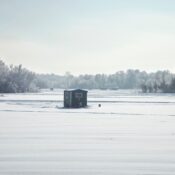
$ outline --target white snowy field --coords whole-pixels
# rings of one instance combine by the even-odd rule
[[[57,175],[154,175],[175,175],[175,95],[171,94],[150,94],[146,95],[132,91],[105,91],[93,90],[88,92],[88,108],[82,109],[63,109],[63,90],[53,92],[45,91],[40,93],[28,94],[0,94],[0,175]],[[97,107],[100,102],[101,108]]]

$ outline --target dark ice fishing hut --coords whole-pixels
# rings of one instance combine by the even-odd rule
[[[64,93],[64,107],[67,108],[77,108],[86,107],[87,105],[87,92],[89,91],[78,89],[74,89],[76,90],[65,90]]]

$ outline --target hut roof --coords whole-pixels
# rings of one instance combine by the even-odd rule
[[[84,92],[89,92],[87,90],[77,89],[69,89],[64,91],[78,91],[81,92],[79,91]]]

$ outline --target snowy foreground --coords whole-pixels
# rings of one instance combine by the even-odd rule
[[[43,92],[36,94],[4,94],[0,95],[0,175],[27,175],[31,174],[42,175],[120,175],[175,175],[175,97],[171,94],[153,94],[145,95],[134,92],[124,91],[89,91],[88,101],[89,106],[85,109],[63,109],[63,90],[52,92]],[[101,108],[97,107],[100,102]]]

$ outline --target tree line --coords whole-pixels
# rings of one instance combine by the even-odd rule
[[[108,75],[104,74],[88,75],[88,74],[76,76],[74,76],[68,72],[63,76],[51,74],[45,74],[37,75],[38,78],[41,82],[41,89],[44,85],[45,88],[63,88],[72,89],[76,88],[91,89],[104,89],[102,90],[109,89],[113,90],[122,89],[140,89],[145,93],[153,93],[159,92],[170,93],[174,93],[175,91],[175,75],[171,73],[168,71],[159,71],[152,73],[148,73],[144,71],[136,70],[132,70],[130,69],[126,71],[119,71],[113,74]]]
[[[87,74],[75,76],[68,72],[64,75],[46,74],[37,74],[26,69],[21,66],[23,65],[14,66],[12,65],[8,66],[0,59],[0,92],[8,93],[11,92],[15,93],[24,92],[30,92],[45,88],[54,89],[54,88],[71,89],[77,88],[90,89],[104,89],[102,90],[109,89],[113,90],[122,89],[141,89],[145,93],[159,92],[170,93],[175,93],[175,75],[167,71],[159,71],[152,73],[148,73],[144,71],[130,69],[126,71],[119,71],[113,74],[108,75],[106,74],[99,74],[93,75]]]

